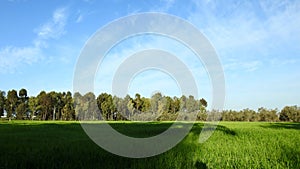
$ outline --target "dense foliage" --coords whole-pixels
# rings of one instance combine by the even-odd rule
[[[208,103],[204,98],[198,100],[192,96],[181,96],[180,98],[176,97],[164,96],[160,93],[156,93],[150,98],[143,97],[139,94],[135,94],[134,98],[128,95],[122,98],[106,93],[102,93],[97,96],[91,92],[82,95],[79,93],[71,94],[71,92],[48,92],[42,91],[36,96],[29,97],[25,88],[18,91],[14,90],[7,91],[7,95],[4,91],[0,91],[0,113],[1,117],[9,119],[26,119],[49,120],[103,120],[124,120],[153,121],[175,120],[180,113],[184,114],[184,119],[187,120],[192,119],[191,116],[196,114],[198,120],[203,121],[207,120],[208,115],[221,114],[220,120],[225,121],[287,121],[300,122],[300,107],[296,106],[286,106],[280,111],[277,109],[272,109],[260,108],[256,111],[250,109],[246,109],[238,111],[232,110],[225,110],[221,112],[218,112],[214,110],[208,111],[207,109]]]

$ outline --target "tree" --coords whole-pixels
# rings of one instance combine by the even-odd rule
[[[5,92],[0,90],[0,116],[3,116],[4,115],[4,111],[6,99],[5,96]]]
[[[127,104],[128,106],[128,103],[133,99],[128,95],[126,95],[124,99],[122,99],[121,105],[121,109],[120,113],[126,118],[124,119],[130,119],[130,109],[129,111]]]
[[[61,100],[58,95],[59,94],[54,91],[51,91],[48,95],[50,96],[52,108],[52,120],[55,120],[57,110],[59,106],[59,103]]]
[[[70,101],[73,105],[73,100],[71,92],[68,91],[67,93],[63,92],[62,93],[60,92],[58,93],[54,91],[49,93],[51,95],[53,108],[52,111],[52,118],[53,120],[57,119],[58,120],[62,120],[64,118],[62,112],[63,114],[62,110],[67,103],[68,105]],[[74,108],[74,104],[72,107]],[[69,108],[71,108],[70,106]],[[66,111],[66,108],[65,109]]]
[[[142,97],[141,99],[143,104],[142,105],[141,111],[144,112],[149,112],[151,107],[151,102],[149,98]]]
[[[22,102],[24,102],[28,101],[27,92],[27,90],[23,88],[19,91],[19,98],[20,98]]]
[[[150,110],[151,108],[152,113],[156,114],[158,111],[158,105],[159,101],[163,100],[162,99],[162,94],[158,92],[159,93],[154,93],[156,94],[152,95],[150,102],[151,103],[151,107]]]
[[[287,121],[300,122],[300,108],[295,105],[296,106],[287,106],[282,109],[280,113],[279,118],[282,121]]]
[[[172,109],[173,110],[173,108],[172,108],[174,103],[172,98],[168,96],[165,96],[165,108],[164,112],[167,113],[173,113]]]
[[[190,95],[186,102],[186,108],[189,113],[192,112],[193,112],[199,109],[199,104],[198,106],[196,99],[195,101],[194,96]]]
[[[116,116],[116,120],[128,120],[130,115],[130,111],[128,109],[127,105],[132,98],[128,95],[126,95],[125,98],[120,98],[116,96],[113,97],[113,104],[115,108],[114,115],[116,112],[117,118]],[[144,103],[143,106],[142,111],[144,111]],[[143,101],[145,101],[144,99]]]
[[[206,120],[207,116],[206,109],[208,105],[207,106],[207,101],[203,98],[202,97],[199,101],[199,105],[200,109],[199,113],[197,115],[197,120],[204,121]]]
[[[84,116],[85,114],[83,110],[84,102],[83,96],[78,92],[75,92],[74,95],[74,104],[75,114],[75,118],[78,120],[84,119]]]
[[[260,121],[276,121],[278,120],[277,111],[276,109],[272,110],[273,109],[269,110],[265,108],[262,107],[258,109],[259,117],[260,117]]]
[[[83,108],[84,116],[84,120],[99,120],[101,117],[100,113],[99,108],[97,105],[97,99],[96,101],[94,93],[90,92],[89,92],[83,96]]]
[[[180,111],[185,112],[187,112],[187,105],[186,107],[187,100],[186,96],[182,95],[180,99]]]
[[[113,105],[113,100],[111,95],[106,93],[101,93],[97,98],[97,104],[101,114],[103,115],[101,116],[106,118],[106,120],[110,120],[112,119],[112,115],[116,110],[114,103]]]
[[[64,120],[71,120],[75,119],[75,112],[74,103],[71,92],[67,92],[67,93],[62,95],[64,95],[63,102],[60,96],[60,94],[57,95],[56,100],[56,107],[58,107],[58,111],[60,112],[60,107],[63,106],[61,111],[61,115],[60,118]]]
[[[168,107],[167,102],[167,101],[166,97],[161,97],[163,98],[159,99],[158,104],[158,108],[157,113],[161,116],[163,114],[167,111],[167,105]]]
[[[180,102],[179,98],[175,97],[173,98],[172,113],[176,114],[174,113],[177,113],[180,109]]]
[[[248,109],[243,109],[241,112],[240,110],[241,115],[242,113],[243,121],[256,121],[258,120],[258,116],[256,112],[253,110],[246,108]]]
[[[156,119],[161,121],[164,120],[175,120],[177,116],[175,115],[174,110],[174,102],[172,98],[168,96],[163,96],[158,102],[158,113],[160,116]]]
[[[28,104],[28,100],[29,98],[27,96],[27,90],[23,88],[20,90],[19,91],[19,101],[18,101],[19,103],[16,109],[16,115],[17,119],[24,119],[25,114],[27,119],[28,117],[29,119],[28,109],[29,111]]]
[[[135,120],[131,117],[134,116],[135,112],[135,108],[133,99],[130,99],[127,104],[127,107],[129,111],[129,117],[128,115],[129,119],[130,120]]]
[[[233,110],[226,110],[228,111],[223,111],[222,114],[222,120],[225,121],[239,121],[238,112]]]
[[[134,105],[136,110],[138,111],[142,111],[143,104],[143,100],[141,99],[141,95],[137,93],[135,94]]]
[[[207,101],[203,98],[201,98],[200,101],[200,105],[201,107],[205,107],[206,108],[208,106]]]
[[[39,109],[38,99],[36,97],[32,96],[31,98],[30,96],[28,103],[30,115],[30,119],[32,119],[36,116],[37,112]]]
[[[38,102],[39,106],[39,113],[38,115],[40,119],[45,120],[51,119],[51,114],[53,106],[52,102],[52,98],[50,94],[48,94],[44,91],[41,91],[39,95],[37,97]]]
[[[75,119],[75,111],[74,106],[71,102],[67,102],[69,103],[65,104],[62,110],[62,118],[65,120],[71,120]]]
[[[28,117],[26,113],[28,112],[28,108],[27,103],[23,103],[25,102],[21,103],[17,106],[16,110],[17,114],[16,113],[16,118],[20,120],[24,119],[25,114],[28,119]]]
[[[191,113],[184,113],[183,119],[191,119],[195,112],[197,112],[197,120],[211,120],[218,118],[219,111],[214,110],[208,111],[206,109],[208,104],[206,100],[202,98],[198,101],[192,96],[187,97],[183,95],[181,98],[164,96],[160,93],[156,93],[150,98],[146,98],[137,93],[133,99],[128,95],[124,98],[122,98],[105,93],[101,93],[97,98],[95,96],[91,91],[83,96],[79,93],[75,93],[73,98],[71,92],[57,92],[53,91],[49,93],[42,91],[35,97],[29,97],[26,89],[22,88],[19,92],[11,90],[6,93],[0,90],[0,115],[2,116],[6,113],[10,121],[13,118],[20,119],[37,117],[42,120],[71,120],[75,119],[88,120],[98,120],[102,118],[109,120],[112,120],[113,114],[118,116],[113,119],[124,120],[130,119],[135,120],[173,120],[177,118],[179,111],[184,112],[193,112]],[[269,121],[271,122],[280,120],[283,121],[287,121],[300,122],[300,107],[296,106],[286,106],[279,113],[277,109],[272,109],[260,108],[256,111],[249,109],[244,109],[239,111],[231,110],[226,110],[222,111],[222,121]],[[160,116],[157,118],[157,112]]]
[[[18,105],[18,98],[17,91],[15,90],[10,90],[9,92],[8,90],[7,98],[5,106],[6,106],[5,109],[7,112],[7,116],[9,119],[10,121],[11,119],[13,116],[14,114],[15,116],[15,111]]]

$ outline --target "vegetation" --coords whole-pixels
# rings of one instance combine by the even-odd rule
[[[185,168],[189,169],[210,168],[293,168],[297,169],[300,168],[300,123],[286,123],[279,122],[275,123],[239,122],[221,122],[212,136],[203,144],[198,143],[199,134],[204,124],[199,122],[195,124],[187,137],[172,149],[162,154],[153,157],[138,159],[133,159],[117,156],[102,149],[90,140],[81,127],[79,122],[54,121],[2,121],[0,124],[0,148],[3,153],[0,154],[0,168],[62,168],[66,169],[70,168],[140,168],[161,168],[165,169],[172,168]],[[170,122],[135,123],[133,122],[110,122],[109,124],[120,132],[133,137],[146,137],[158,134],[166,129],[170,126]],[[182,123],[183,126],[187,123]]]
[[[63,92],[48,92],[42,91],[36,96],[29,97],[25,88],[18,91],[12,89],[6,93],[0,90],[0,113],[3,118],[0,122],[0,148],[4,153],[0,153],[0,168],[125,168],[259,168],[300,168],[300,123],[292,123],[300,121],[300,107],[294,106],[286,106],[282,110],[261,108],[256,111],[249,109],[239,111],[227,110],[220,112],[207,110],[208,102],[204,99],[197,100],[192,96],[171,97],[164,96],[159,93],[154,94],[151,98],[146,98],[137,93],[133,99],[128,95],[123,98],[104,93],[97,96],[90,92],[83,95],[79,93]],[[209,115],[221,114],[221,122],[212,136],[203,144],[198,143],[199,135],[203,126],[200,122],[195,123],[189,134],[174,148],[162,154],[152,157],[140,159],[131,159],[114,155],[102,149],[90,140],[77,121],[66,122],[72,120],[97,120],[106,119],[113,128],[126,135],[139,138],[157,135],[171,126],[172,122],[154,122],[134,123],[126,120],[151,120],[158,121],[175,120],[180,112],[184,114],[184,118],[188,120],[192,114],[196,113],[198,121],[205,121]],[[229,121],[247,121],[245,122],[227,122]],[[183,128],[188,123],[182,123]],[[121,120],[116,123],[112,120]],[[265,121],[259,123],[255,121]]]
[[[189,120],[193,114],[198,116],[196,120],[203,121],[207,120],[208,114],[222,114],[221,121],[265,121],[272,122],[281,121],[300,122],[300,107],[296,106],[286,106],[280,111],[277,109],[272,109],[260,108],[256,111],[250,109],[246,109],[239,111],[231,110],[227,110],[220,112],[214,110],[208,111],[207,108],[208,104],[206,100],[202,98],[198,100],[192,96],[182,96],[179,98],[175,97],[165,96],[159,93],[154,94],[151,98],[146,98],[137,93],[134,98],[133,98],[128,95],[126,97],[122,98],[105,93],[95,96],[95,94],[91,92],[81,95],[80,93],[76,93],[72,96],[71,92],[48,92],[42,91],[36,96],[28,97],[27,90],[22,88],[18,93],[16,90],[11,90],[6,93],[4,91],[0,91],[0,115],[4,116],[5,113],[8,120],[14,119],[59,120],[78,120],[82,119],[87,120],[99,120],[103,119],[108,120],[126,120],[149,121],[170,121],[175,120],[180,112],[184,114],[184,119]]]

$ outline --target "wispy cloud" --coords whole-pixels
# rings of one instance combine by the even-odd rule
[[[80,13],[75,22],[78,23],[80,23],[83,19],[83,15],[81,14]]]
[[[276,66],[281,66],[295,64],[300,61],[298,60],[300,59],[287,59],[283,60],[278,58],[274,58],[270,60],[271,65]]]
[[[65,27],[67,19],[66,8],[60,8],[55,10],[51,19],[52,20],[50,20],[38,28],[35,32],[36,32],[38,36],[37,38],[46,40],[50,38],[51,38],[55,39],[60,37],[65,33],[66,33]]]
[[[42,55],[42,54],[41,50],[37,47],[33,46],[20,48],[21,47],[17,47],[7,46],[9,47],[2,48],[0,51],[0,73],[12,73],[16,71],[21,64],[31,64],[41,59]]]
[[[245,62],[234,60],[236,61],[232,61],[224,65],[225,72],[226,71],[239,71],[252,72],[256,70],[261,67],[263,63],[262,62],[257,60]]]
[[[51,19],[45,23],[40,26],[39,28],[35,29],[36,35],[37,36],[33,39],[33,43],[30,45],[22,47],[11,46],[7,46],[0,49],[0,73],[14,73],[21,65],[28,64],[32,64],[44,58],[43,49],[47,48],[47,40],[52,39],[57,39],[61,37],[65,32],[65,27],[67,20],[66,8],[59,8],[54,11]]]
[[[270,1],[220,1],[195,1],[196,9],[190,13],[189,20],[204,32],[204,33],[209,39],[223,58],[235,58],[238,62],[235,64],[246,68],[245,64],[238,63],[242,61],[245,63],[256,63],[255,61],[259,55],[259,60],[264,60],[263,64],[270,64],[270,62],[266,62],[280,53],[284,53],[289,48],[295,44],[300,43],[300,24],[299,20],[300,16],[300,1]],[[286,55],[282,57],[295,57]]]
[[[74,17],[74,22],[76,23],[80,23],[82,22],[91,15],[95,14],[97,12],[94,10],[90,10],[80,9],[79,11],[78,9]]]
[[[160,12],[166,12],[174,5],[175,1],[176,0],[160,0],[164,5],[161,6],[153,10]]]
[[[87,13],[85,13],[81,10],[77,10],[76,14],[75,15],[75,23],[79,23],[83,21],[84,17],[86,14]]]

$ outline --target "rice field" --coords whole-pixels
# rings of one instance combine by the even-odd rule
[[[113,168],[161,168],[165,169],[170,168],[185,168],[189,169],[210,168],[291,168],[300,169],[300,123],[275,123],[253,122],[221,122],[216,130],[210,138],[204,143],[198,143],[199,134],[204,124],[200,122],[195,123],[192,129],[184,139],[172,149],[166,152],[156,156],[145,158],[129,158],[118,156],[106,151],[94,143],[84,132],[79,122],[46,121],[0,121],[0,169],[29,168],[55,168],[59,169],[90,168],[102,168],[106,169]],[[109,124],[118,131],[132,137],[147,137],[156,135],[166,130],[172,123],[168,122],[134,123],[135,122],[110,122]]]

